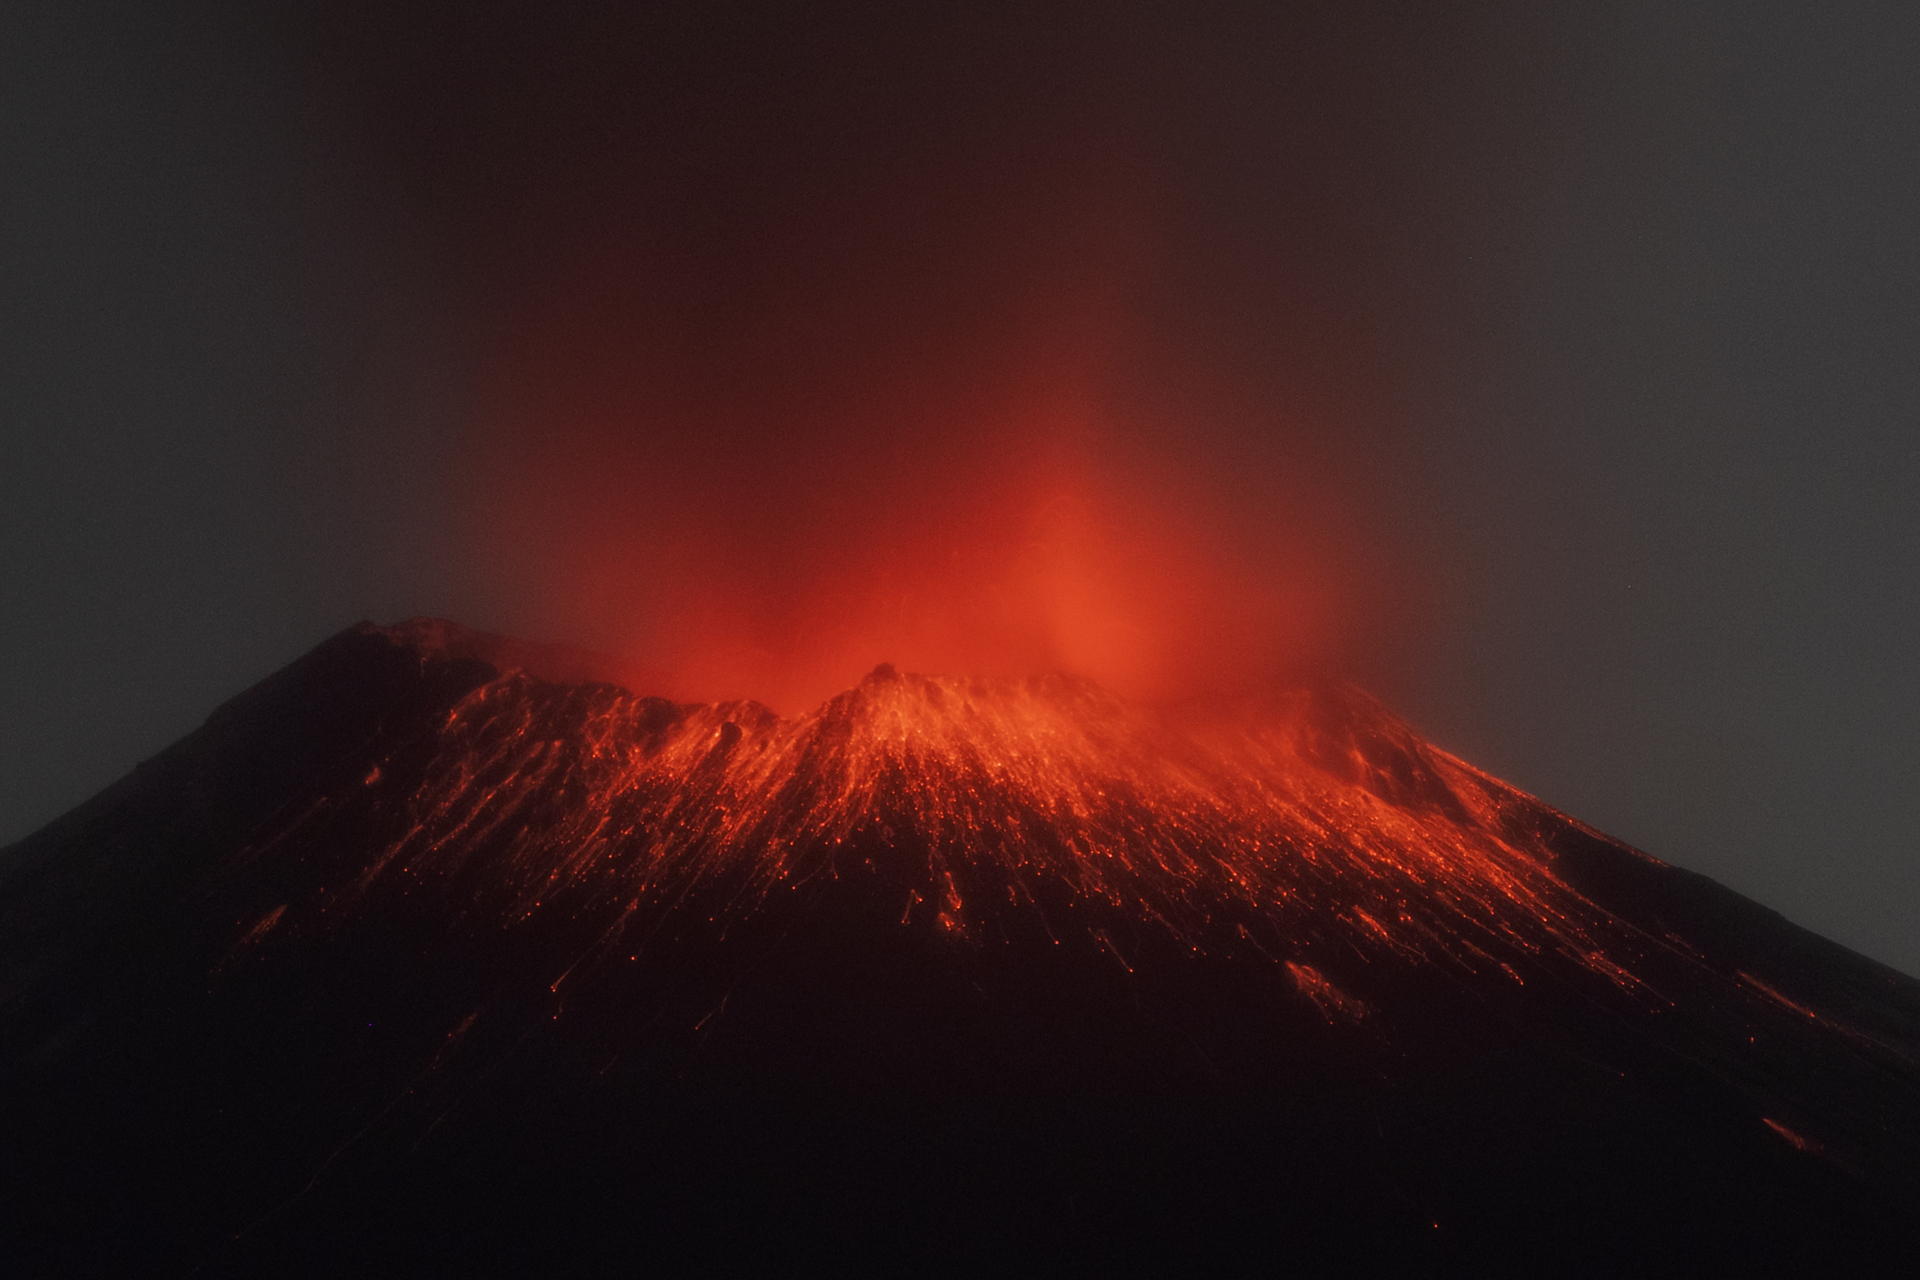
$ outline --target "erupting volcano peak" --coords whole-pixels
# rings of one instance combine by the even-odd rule
[[[589,1256],[700,1257],[708,1214],[745,1212],[761,1232],[742,1257],[797,1239],[806,1254],[921,1260],[958,1213],[969,1258],[1006,1260],[1030,1246],[1086,1259],[1348,1256],[1555,1268],[1570,1247],[1634,1270],[1692,1230],[1720,1257],[1906,1247],[1898,1213],[1920,1190],[1920,990],[1704,880],[1627,849],[1434,747],[1359,689],[1323,683],[1225,708],[1148,706],[1071,675],[989,679],[920,675],[884,664],[807,713],[784,717],[755,702],[683,703],[631,691],[585,657],[422,621],[350,630],[216,712],[199,733],[9,855],[0,880],[12,1097],[44,1096],[50,1071],[81,1099],[40,1125],[57,1148],[101,1097],[136,1110],[143,1151],[205,1150],[208,1169],[264,1172],[196,1187],[193,1213],[130,1235],[255,1263],[397,1201],[420,1216],[400,1234],[442,1246],[512,1231],[438,1198],[448,1170],[476,1169],[543,1241],[559,1223]],[[210,1061],[211,1083],[181,1100],[163,1082]],[[599,1208],[607,1185],[636,1187],[634,1215]]]
[[[436,758],[417,790],[364,801],[404,825],[351,884],[361,894],[392,878],[441,881],[479,861],[495,868],[477,891],[492,898],[513,885],[511,913],[524,916],[575,901],[629,899],[629,913],[655,909],[714,877],[738,882],[733,910],[751,913],[779,891],[859,865],[899,897],[903,922],[927,914],[946,931],[1101,936],[1105,926],[1077,924],[1088,911],[1114,912],[1191,950],[1259,951],[1302,963],[1328,949],[1320,968],[1395,955],[1487,974],[1570,961],[1626,984],[1643,943],[1557,878],[1535,803],[1429,746],[1365,694],[1346,685],[1301,690],[1230,715],[1177,715],[1128,702],[1084,678],[970,679],[903,673],[887,663],[807,715],[783,719],[754,703],[675,705],[603,685],[553,686],[512,668],[474,688],[449,711]],[[433,656],[482,652],[482,642],[419,623],[360,634],[410,649],[429,634]]]

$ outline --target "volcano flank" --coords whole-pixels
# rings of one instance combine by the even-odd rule
[[[1207,713],[1139,706],[1073,676],[984,681],[878,670],[810,713],[786,719],[753,702],[683,705],[596,679],[592,660],[426,621],[348,630],[214,712],[204,727],[0,858],[0,1105],[10,1222],[1,1255],[43,1273],[607,1272],[834,1265],[965,1272],[996,1270],[1553,1274],[1902,1273],[1920,1238],[1920,986],[1717,885],[1628,848],[1432,746],[1358,689],[1328,684]]]

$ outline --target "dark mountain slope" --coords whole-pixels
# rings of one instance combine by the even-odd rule
[[[588,660],[424,623],[350,631],[221,708],[201,730],[0,858],[0,1056],[12,1253],[50,1270],[229,1273],[775,1269],[822,1261],[917,1270],[1315,1271],[1402,1268],[1470,1274],[1904,1273],[1920,1231],[1920,987],[1709,882],[1625,848],[1432,748],[1356,690],[1325,688],[1205,721],[1155,715],[1070,678],[996,684],[878,672],[811,715],[783,721],[757,705],[683,706],[580,679]]]

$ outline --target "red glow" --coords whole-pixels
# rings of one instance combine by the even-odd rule
[[[677,427],[655,436],[615,421],[597,429],[592,407],[565,409],[569,424],[499,460],[486,506],[491,517],[483,545],[534,606],[513,628],[590,643],[654,674],[647,687],[692,700],[752,696],[791,713],[817,704],[879,662],[992,677],[1075,671],[1137,698],[1160,699],[1257,682],[1325,660],[1343,637],[1359,561],[1302,538],[1297,507],[1233,525],[1191,478],[1136,460],[1120,463],[1094,395],[1025,389],[936,411],[910,397],[869,414],[911,427],[830,426],[786,416],[793,440],[756,428],[730,443],[723,428],[698,441]],[[1314,516],[1336,524],[1329,501]]]
[[[476,887],[475,909],[518,919],[588,901],[625,903],[627,915],[665,911],[699,884],[727,883],[730,911],[752,914],[770,899],[859,859],[899,887],[902,924],[967,939],[1007,911],[1039,913],[1052,935],[1101,949],[1129,970],[1131,940],[1048,913],[1066,901],[1101,904],[1168,931],[1189,948],[1257,951],[1331,1023],[1364,1024],[1370,1011],[1303,956],[1333,944],[1341,955],[1431,963],[1511,978],[1514,963],[1574,964],[1617,990],[1646,994],[1635,971],[1648,943],[1561,882],[1537,826],[1538,803],[1428,746],[1357,691],[1294,696],[1235,717],[1170,718],[1071,677],[1010,681],[939,679],[881,669],[809,714],[785,720],[750,702],[682,707],[608,687],[536,685],[514,670],[472,692],[449,716],[422,789],[404,800],[410,829],[368,862],[347,899],[389,886],[452,879],[482,855],[492,868]],[[410,626],[391,633],[400,643],[431,646],[436,638]],[[627,954],[618,927],[605,944]]]
[[[619,229],[555,249],[492,339],[467,490],[475,568],[494,588],[496,629],[603,649],[652,674],[648,689],[692,700],[754,696],[787,713],[808,710],[883,660],[916,669],[993,676],[1075,671],[1131,696],[1157,700],[1251,685],[1336,658],[1380,588],[1380,568],[1361,552],[1364,503],[1324,465],[1347,423],[1304,390],[1282,413],[1270,393],[1237,396],[1231,376],[1153,336],[1129,292],[1151,272],[1150,199],[1134,176],[1092,168],[1063,196],[1052,170],[1018,189],[983,180],[968,222],[947,185],[903,195],[898,224],[862,210],[846,227],[812,227],[756,275],[741,262],[653,260]],[[1222,482],[1222,438],[1253,460]],[[1181,381],[1207,385],[1182,401]]]
[[[1805,1137],[1783,1123],[1769,1117],[1763,1117],[1763,1122],[1766,1126],[1796,1149],[1811,1155],[1820,1155],[1825,1153],[1821,1145]]]

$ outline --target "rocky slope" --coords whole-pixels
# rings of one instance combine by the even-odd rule
[[[822,1261],[926,1270],[1350,1270],[1372,1266],[1521,1274],[1773,1271],[1814,1264],[1899,1273],[1920,1210],[1920,984],[1812,935],[1721,887],[1624,847],[1432,747],[1358,690],[1324,687],[1204,716],[1138,708],[1071,677],[993,683],[878,671],[809,715],[784,720],[753,703],[684,706],[591,680],[592,661],[430,622],[352,629],[218,710],[206,726],[75,812],[0,855],[0,1059],[12,1253],[53,1270],[280,1271],[775,1267]]]

